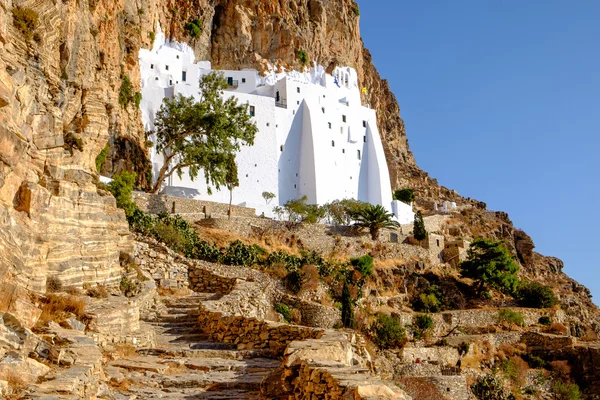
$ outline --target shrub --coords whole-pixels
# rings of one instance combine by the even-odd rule
[[[558,400],[578,400],[583,399],[579,388],[577,384],[573,383],[567,383],[560,381],[556,381],[553,386],[553,390]]]
[[[459,355],[463,355],[467,354],[470,348],[470,344],[465,342],[461,342],[456,348],[459,353]]]
[[[117,203],[117,207],[122,208],[128,217],[132,215],[137,207],[132,199],[132,194],[136,178],[136,174],[133,172],[124,171],[121,173],[113,176],[113,180],[109,185],[109,189],[115,198]]]
[[[306,51],[301,49],[301,50],[298,51],[298,58],[301,65],[304,66],[308,63],[308,56],[306,52]]]
[[[24,35],[26,39],[30,40],[33,38],[34,32],[38,25],[39,19],[38,13],[30,8],[15,7],[12,9],[13,19],[13,23],[16,28]]]
[[[70,154],[73,155],[74,153],[73,149],[76,149],[81,152],[84,150],[83,142],[81,138],[76,136],[74,133],[69,131],[70,132],[66,132],[63,136],[64,146],[65,149],[69,150]]]
[[[105,162],[108,155],[110,149],[110,145],[107,143],[106,145],[97,156],[95,160],[95,164],[97,172],[100,172],[103,163]]]
[[[108,298],[109,294],[107,290],[104,285],[98,284],[97,285],[93,287],[89,287],[86,292],[87,295],[94,298]]]
[[[545,368],[546,366],[546,362],[541,358],[532,354],[528,353],[527,353],[523,355],[523,359],[528,363],[531,368],[538,369]]]
[[[508,324],[510,328],[514,325],[522,327],[526,326],[525,325],[524,318],[522,314],[518,312],[508,309],[502,309],[498,311],[498,322],[501,324]]]
[[[134,88],[132,83],[128,76],[122,76],[122,80],[119,92],[118,99],[119,104],[125,109],[129,104],[132,100],[139,108],[139,103],[141,100],[141,93],[134,93]]]
[[[380,348],[384,349],[401,346],[405,340],[406,336],[405,330],[403,328],[399,319],[386,315],[379,315],[373,324],[370,329],[373,341]]]
[[[353,7],[353,11],[356,16],[360,16],[360,8],[359,10],[358,6],[354,8]]]
[[[528,282],[520,286],[518,290],[518,297],[523,306],[535,308],[548,308],[554,306],[557,301],[551,289],[547,286],[534,282]]]
[[[547,316],[541,316],[538,321],[540,325],[550,326],[552,322],[551,317]]]
[[[275,311],[281,314],[286,322],[290,323],[292,318],[292,313],[288,305],[284,303],[279,303],[275,305]]]
[[[174,227],[163,222],[158,222],[153,228],[153,236],[158,240],[166,245],[173,250],[179,252],[187,248],[188,243],[185,237]]]
[[[153,31],[149,32],[148,35],[149,39],[153,42],[155,41],[155,32]]]
[[[235,265],[248,267],[258,263],[259,261],[259,257],[266,253],[264,249],[256,245],[249,246],[244,244],[240,241],[236,240],[227,247],[220,261],[224,264],[229,265]]]
[[[412,302],[412,306],[415,311],[428,312],[439,312],[442,308],[442,303],[436,290],[437,286],[433,285],[417,296]]]
[[[198,37],[201,33],[202,29],[202,23],[199,19],[195,19],[190,21],[185,25],[185,29],[189,35],[193,38],[194,38]]]
[[[284,285],[287,289],[296,294],[301,290],[302,284],[302,274],[297,270],[289,273],[284,279]]]
[[[428,331],[433,328],[433,320],[430,315],[424,314],[419,314],[415,316],[413,325],[414,333],[415,338],[418,339],[422,337],[424,333]]]
[[[372,275],[373,271],[373,259],[370,255],[365,255],[358,258],[352,258],[350,261],[351,265],[366,278]]]
[[[77,318],[81,320],[85,319],[85,304],[84,300],[76,296],[70,295],[64,295],[48,294],[42,301],[43,303],[41,307],[42,312],[38,320],[37,326],[44,326],[51,321],[59,323],[68,318],[69,313],[74,314]]]
[[[476,383],[470,386],[473,393],[478,399],[483,400],[507,400],[514,399],[514,396],[505,393],[502,383],[500,379],[492,375],[486,375],[479,378]]]
[[[58,278],[54,277],[48,277],[46,281],[46,292],[50,293],[54,293],[62,291],[63,287],[62,283]]]
[[[526,362],[521,358],[517,356],[513,356],[508,359],[503,361],[501,364],[501,368],[505,376],[516,385],[520,387],[525,383],[525,379],[528,366]]]
[[[126,276],[123,276],[121,280],[119,285],[120,289],[126,297],[132,297],[136,295],[139,291],[139,285],[138,283],[131,280]]]
[[[399,189],[395,191],[394,190],[393,196],[394,200],[398,200],[410,205],[415,199],[414,191],[411,189]]]

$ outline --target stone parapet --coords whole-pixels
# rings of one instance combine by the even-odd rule
[[[177,197],[160,194],[152,194],[141,192],[134,192],[132,197],[135,202],[142,211],[155,214],[164,212],[175,214],[192,214],[203,215],[206,217],[217,215],[227,216],[229,212],[229,205],[221,203]],[[256,209],[232,205],[231,208],[232,212],[232,216],[256,217]]]

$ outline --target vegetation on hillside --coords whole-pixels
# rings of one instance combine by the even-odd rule
[[[381,229],[388,229],[397,228],[401,225],[394,219],[394,214],[388,212],[382,205],[374,205],[368,204],[357,212],[354,216],[355,221],[355,226],[368,229],[372,239],[378,241]]]

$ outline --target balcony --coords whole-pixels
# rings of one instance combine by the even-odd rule
[[[227,81],[227,85],[228,89],[237,89],[239,86],[239,81],[237,80],[233,80],[232,78],[228,78]]]
[[[280,100],[276,100],[275,103],[276,107],[284,108],[287,109],[287,100],[285,99],[278,99]]]

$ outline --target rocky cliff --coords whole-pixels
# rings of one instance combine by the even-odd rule
[[[56,276],[68,285],[79,286],[84,282],[115,281],[118,276],[120,251],[129,251],[131,245],[123,213],[116,209],[114,199],[95,187],[96,171],[95,158],[108,142],[110,148],[109,157],[100,167],[106,175],[130,168],[138,172],[138,186],[147,186],[149,178],[146,140],[135,98],[139,88],[138,49],[150,46],[158,23],[171,39],[190,43],[199,59],[209,59],[217,69],[255,68],[261,71],[272,65],[290,69],[303,67],[297,53],[302,50],[307,53],[309,64],[315,62],[324,66],[349,65],[358,71],[361,86],[368,88],[363,100],[377,111],[393,187],[411,187],[416,190],[421,207],[431,210],[433,201],[449,200],[474,206],[464,216],[462,229],[471,236],[487,236],[507,239],[532,279],[560,267],[560,261],[534,254],[532,240],[515,230],[506,214],[486,212],[484,203],[462,198],[455,192],[440,186],[416,165],[408,144],[398,105],[386,81],[381,79],[360,37],[358,5],[352,0],[298,0],[290,1],[242,0],[62,0],[0,0],[0,276],[35,291],[44,291],[47,276]],[[550,277],[565,289],[570,285],[576,303],[589,314],[597,311],[590,301],[588,292],[558,271]],[[198,18],[202,25],[200,34],[192,38],[185,28],[186,23]]]

